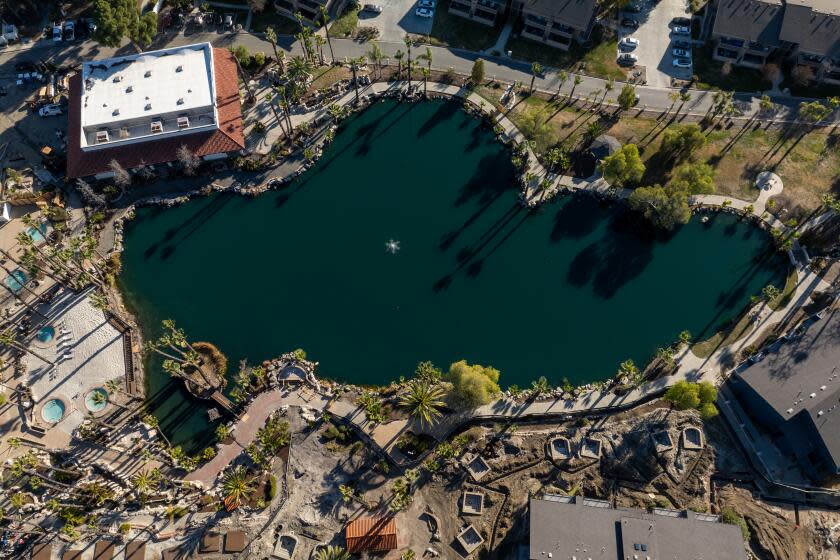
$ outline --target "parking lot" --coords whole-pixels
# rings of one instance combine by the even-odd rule
[[[647,85],[665,87],[670,86],[671,78],[689,79],[692,73],[690,69],[674,68],[673,63],[674,58],[671,51],[674,47],[672,40],[690,41],[690,35],[678,36],[672,33],[672,19],[679,17],[689,17],[686,0],[636,0],[641,9],[640,13],[630,13],[622,14],[622,18],[628,17],[639,22],[639,27],[636,31],[623,26],[620,30],[620,38],[631,36],[639,39],[639,45],[632,51],[638,58],[637,65],[646,67]]]
[[[379,39],[383,41],[392,42],[402,41],[406,33],[427,35],[431,33],[433,18],[423,18],[416,15],[414,10],[417,6],[416,0],[369,0],[360,2],[360,4],[372,3],[380,6],[384,9],[379,15],[368,11],[359,12],[359,26],[373,26],[380,30]]]

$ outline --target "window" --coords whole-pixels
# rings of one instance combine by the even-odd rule
[[[189,118],[187,117],[179,117],[177,120],[177,124],[180,131],[189,127]]]
[[[159,133],[163,132],[163,128],[162,123],[161,121],[152,121],[151,124],[151,131],[154,135],[154,133]]]
[[[98,131],[96,134],[96,144],[108,142],[109,140],[109,136],[107,131]]]

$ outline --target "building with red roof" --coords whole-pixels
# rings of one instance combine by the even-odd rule
[[[183,145],[196,156],[205,160],[219,159],[239,152],[245,147],[236,61],[228,50],[214,48],[208,42],[83,63],[81,72],[70,79],[70,100],[68,123],[67,178],[89,177],[104,178],[112,176],[110,164],[113,159],[126,169],[167,164],[178,159],[178,152]]]

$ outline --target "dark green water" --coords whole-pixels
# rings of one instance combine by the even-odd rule
[[[225,195],[198,199],[174,209],[144,208],[126,229],[122,287],[150,337],[163,318],[173,317],[192,339],[213,341],[229,358],[232,371],[243,356],[253,363],[301,346],[319,363],[319,375],[365,384],[382,384],[411,373],[416,362],[429,359],[444,367],[460,358],[500,368],[504,384],[528,385],[537,376],[581,382],[611,377],[620,361],[630,358],[641,364],[685,328],[702,339],[743,309],[750,296],[772,281],[781,287],[786,265],[770,248],[768,235],[729,216],[717,216],[704,225],[697,218],[667,238],[655,235],[620,205],[604,206],[587,197],[565,197],[530,214],[517,204],[515,180],[508,153],[480,123],[462,112],[455,103],[403,104],[384,102],[349,120],[319,163],[294,184],[254,199]],[[207,432],[205,407],[187,396],[152,360],[147,381],[161,424],[175,442],[199,448]],[[398,254],[384,251],[390,238],[400,241]]]

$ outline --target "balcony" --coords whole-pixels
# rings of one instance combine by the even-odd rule
[[[738,56],[738,52],[729,49],[718,47],[715,52],[716,56],[722,58],[726,59],[737,60]]]
[[[308,8],[315,11],[317,13],[322,4],[320,4],[311,0],[298,0],[299,7],[304,8]]]
[[[765,56],[747,53],[743,56],[742,63],[746,65],[751,65],[759,67],[764,65],[766,61]]]
[[[546,17],[539,16],[532,14],[527,14],[525,17],[526,24],[533,24],[537,26],[545,26],[549,23]]]
[[[523,35],[527,35],[538,40],[542,40],[544,36],[544,29],[536,27],[530,25],[526,25],[523,29]]]
[[[453,11],[458,12],[458,15],[463,15],[469,17],[471,14],[471,7],[469,4],[465,4],[458,2],[452,1],[450,4],[449,11],[451,12]]]
[[[719,40],[720,44],[739,49],[744,46],[744,41],[740,39],[727,37],[721,37]]]
[[[568,47],[571,43],[571,38],[566,36],[554,33],[550,33],[548,39],[551,42],[556,43],[565,47]]]
[[[750,42],[747,47],[750,51],[767,54],[771,51],[771,47],[763,45],[763,44],[755,42]]]
[[[820,66],[826,57],[819,55],[814,55],[806,53],[800,53],[798,57],[798,63],[803,64],[814,66]]]
[[[474,14],[474,17],[486,20],[489,22],[494,23],[496,18],[496,11],[491,12],[481,8],[477,8]]]
[[[575,29],[567,25],[555,22],[551,26],[551,32],[559,34],[566,37],[570,38],[575,34]]]

